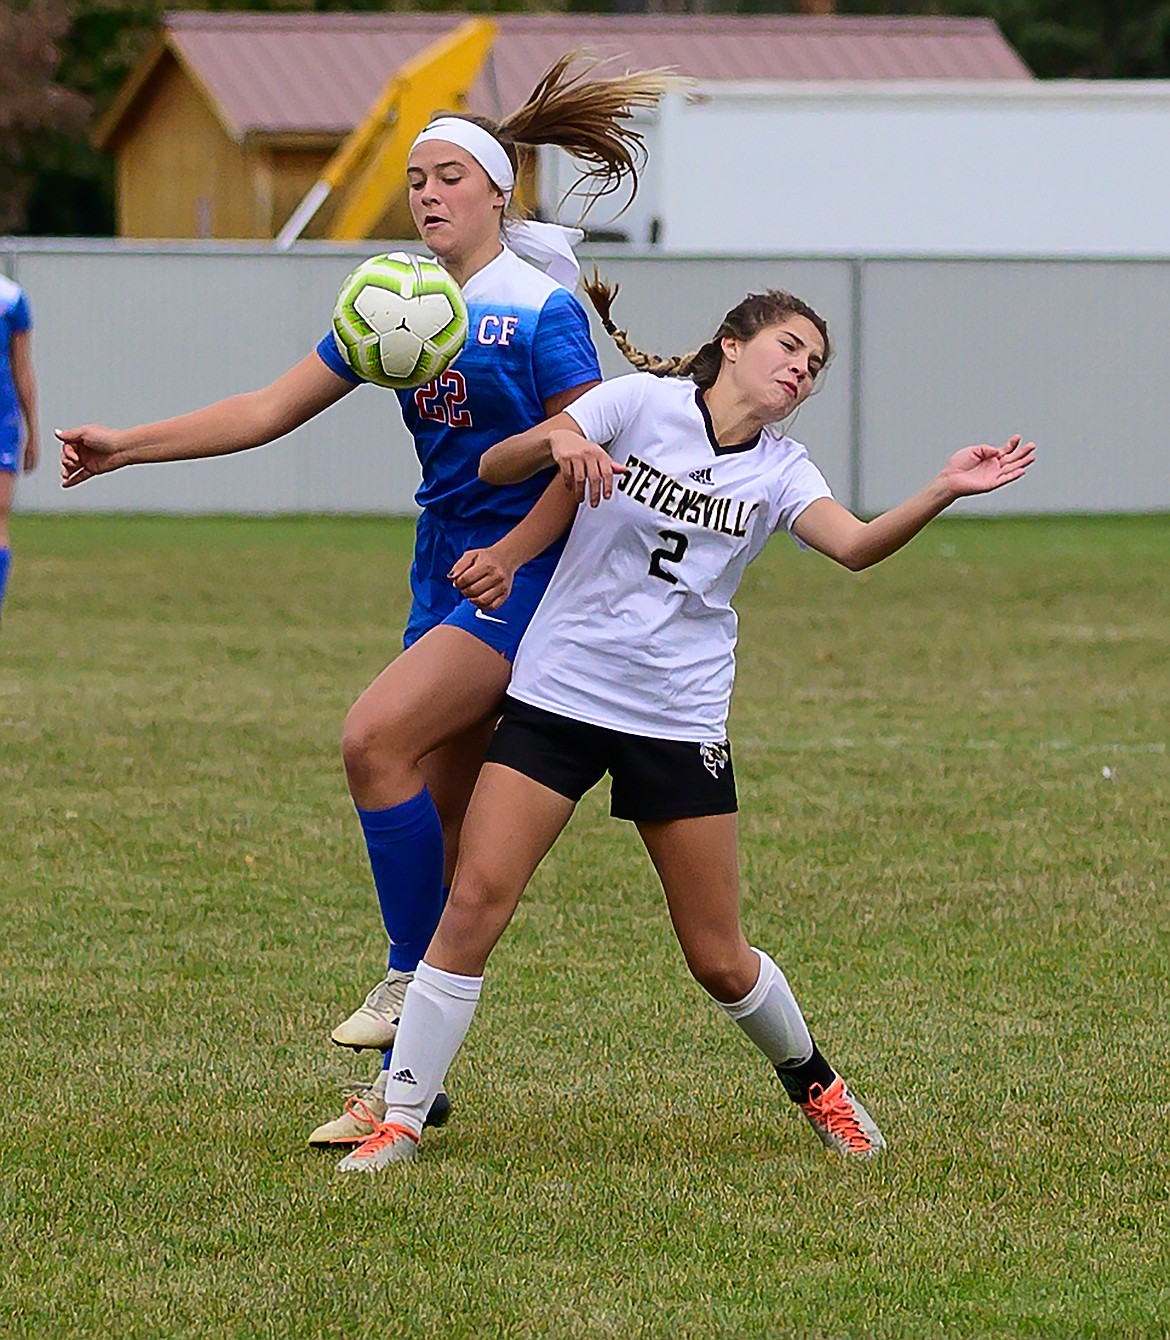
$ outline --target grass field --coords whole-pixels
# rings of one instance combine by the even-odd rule
[[[859,579],[780,542],[748,573],[733,737],[741,792],[745,923],[787,971],[818,1038],[882,1124],[891,1149],[872,1167],[828,1158],[754,1052],[687,978],[637,838],[591,795],[539,874],[491,966],[480,1016],[450,1079],[456,1111],[416,1164],[378,1179],[343,1177],[303,1137],[340,1106],[346,1080],[373,1070],[329,1045],[328,1032],[382,972],[383,937],[336,748],[345,707],[397,648],[410,526],[377,520],[16,519],[16,562],[0,640],[3,1142],[0,1157],[0,1335],[47,1337],[437,1337],[1156,1336],[1170,1334],[1170,877],[1170,517],[937,523],[904,553]]]

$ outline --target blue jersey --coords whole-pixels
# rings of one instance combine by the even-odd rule
[[[415,500],[438,520],[505,532],[531,509],[552,476],[551,470],[515,485],[493,487],[478,478],[479,459],[489,447],[544,420],[544,401],[573,387],[602,378],[584,309],[570,292],[508,249],[474,275],[462,290],[469,310],[469,334],[456,362],[428,386],[397,393],[406,427],[413,437],[423,473]],[[358,383],[329,332],[316,347],[321,359],[340,377]]]
[[[27,299],[22,289],[12,281],[0,274],[0,439],[18,440],[22,419],[22,411],[11,372],[10,349],[12,336],[28,330],[32,324]]]

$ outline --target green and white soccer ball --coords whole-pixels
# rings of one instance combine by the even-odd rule
[[[397,252],[375,256],[362,262],[345,280],[338,295],[333,314],[333,334],[339,350],[356,376],[380,386],[403,390],[432,381],[453,362],[463,347],[468,329],[467,309],[459,285],[437,261],[409,253]]]

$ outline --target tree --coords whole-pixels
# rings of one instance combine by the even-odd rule
[[[24,6],[0,0],[0,50],[5,54],[0,62],[0,232],[14,232],[24,227],[29,198],[37,183],[43,146],[56,136],[82,136],[90,104],[83,96],[57,82],[59,42],[69,28],[70,16],[65,0],[33,0]]]
[[[1170,0],[837,0],[838,13],[942,15],[992,18],[1034,73],[1043,78],[1164,78],[1170,76]],[[794,8],[784,3],[772,6],[773,12]],[[770,0],[760,0],[767,8]]]

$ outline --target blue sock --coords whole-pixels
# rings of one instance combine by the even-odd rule
[[[0,548],[0,606],[2,606],[11,564],[11,551],[8,546]]]
[[[441,821],[427,787],[407,802],[381,810],[356,809],[363,829],[384,924],[391,942],[389,968],[412,973],[428,946],[442,911],[444,854]]]

